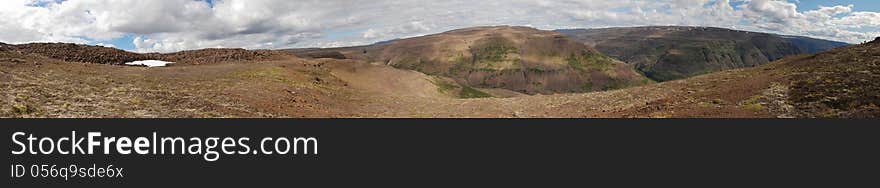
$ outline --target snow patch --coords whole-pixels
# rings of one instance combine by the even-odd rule
[[[144,60],[142,61],[137,61],[125,63],[125,65],[139,66],[156,67],[163,67],[173,63],[175,62],[171,62],[156,60]]]

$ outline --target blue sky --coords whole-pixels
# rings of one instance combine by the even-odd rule
[[[42,42],[65,42],[108,45],[127,50],[143,52],[167,52],[191,49],[225,47],[232,48],[265,49],[352,46],[435,33],[467,27],[491,25],[520,25],[546,29],[614,27],[656,25],[679,25],[721,27],[752,31],[804,36],[855,43],[874,38],[880,34],[880,0],[709,0],[576,0],[507,0],[485,1],[459,0],[332,0],[309,1],[287,0],[92,0],[0,0],[0,34],[0,42],[13,43]],[[837,8],[816,13],[820,6]]]
[[[795,3],[798,5],[797,10],[800,11],[805,11],[817,9],[821,6],[825,6],[825,7],[841,5],[842,6],[853,5],[853,11],[868,11],[875,12],[880,11],[880,0],[798,0],[789,0],[789,2]],[[872,31],[876,31],[880,30],[880,27],[864,27],[862,28],[857,28],[851,29],[854,31],[865,32]]]
[[[800,1],[793,0],[789,0],[789,2],[796,3],[798,6],[798,11],[804,11],[816,9],[820,6],[824,6],[847,5],[854,5],[853,11],[876,11],[880,10],[880,0],[798,0]]]

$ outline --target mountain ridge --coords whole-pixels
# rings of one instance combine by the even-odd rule
[[[634,65],[652,79],[659,81],[674,80],[717,71],[754,66],[767,63],[787,56],[814,53],[848,45],[844,43],[797,36],[790,36],[713,27],[669,26],[646,26],[642,27],[622,27],[591,29],[569,29],[556,31],[567,35],[578,41],[594,47],[602,53]]]

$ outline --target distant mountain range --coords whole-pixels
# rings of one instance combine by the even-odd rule
[[[789,36],[707,27],[659,26],[650,27],[634,27],[616,28],[555,30],[578,41],[594,47],[600,52],[633,65],[647,76],[657,81],[665,81],[679,79],[724,70],[754,66],[767,63],[791,55],[814,53],[838,47],[850,45],[846,43],[796,36]]]

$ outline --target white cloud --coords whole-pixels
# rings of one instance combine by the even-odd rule
[[[333,0],[311,1],[269,0],[215,0],[213,7],[204,1],[186,0],[69,0],[59,3],[47,0],[1,0],[0,6],[0,38],[2,42],[18,43],[38,41],[93,43],[119,38],[128,34],[136,36],[133,42],[138,51],[172,51],[200,48],[219,47],[274,48],[357,45],[398,38],[435,33],[458,28],[485,25],[527,25],[543,29],[655,25],[679,25],[710,26],[808,36],[852,42],[874,39],[878,31],[864,31],[868,28],[880,28],[880,12],[855,11],[853,5],[831,5],[812,10],[799,12],[795,3],[776,0],[572,0],[491,0],[481,1],[459,0],[436,1],[424,0]],[[27,6],[44,3],[43,7]]]
[[[870,26],[875,27],[880,27],[880,13],[876,12],[855,12],[850,15],[833,21],[838,24],[847,26],[858,27]]]
[[[797,11],[797,6],[794,4],[786,1],[772,0],[753,0],[747,4],[744,4],[744,9],[746,13],[747,18],[757,20],[774,23],[786,23],[795,19],[803,18],[803,14]]]

